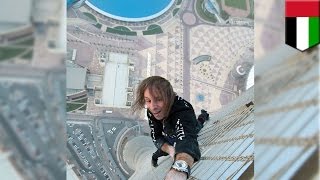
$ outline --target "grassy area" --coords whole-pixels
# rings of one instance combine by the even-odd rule
[[[151,30],[143,31],[143,35],[150,35],[159,34],[163,33],[162,29],[155,29]]]
[[[161,28],[159,25],[153,24],[149,26],[148,26],[147,30],[158,29],[156,28]]]
[[[204,20],[215,23],[217,22],[217,20],[215,16],[207,12],[204,12],[202,8],[202,4],[204,0],[197,0],[196,3],[196,10],[199,16]]]
[[[107,26],[106,32],[117,34],[121,35],[136,36],[137,36],[137,32],[131,31],[123,31],[116,29],[108,27]]]
[[[33,46],[34,44],[34,39],[32,38],[24,40],[17,42],[13,43],[13,45],[20,45]]]
[[[246,18],[254,20],[254,13],[250,12],[250,13]]]
[[[176,5],[180,5],[182,2],[182,0],[178,0],[176,4]]]
[[[121,31],[131,32],[132,31],[128,28],[123,26],[118,26],[113,28]]]
[[[247,18],[254,19],[254,1],[253,0],[249,0],[250,6],[250,13]]]
[[[24,59],[31,59],[33,55],[33,50],[29,50],[26,54],[21,57]]]
[[[82,103],[87,103],[87,99],[89,98],[85,98],[81,99],[73,101],[71,102]]]
[[[0,47],[0,61],[3,60],[9,59],[17,56],[26,50],[24,49],[26,48],[20,48],[4,47]]]
[[[79,104],[67,103],[66,108],[67,112],[69,112],[77,109],[81,107],[82,105],[83,107],[83,104]]]
[[[92,20],[96,22],[97,22],[97,20],[95,16],[90,13],[86,12],[83,12],[83,14]]]
[[[87,105],[85,105],[80,108],[78,109],[81,110],[86,110]]]
[[[175,16],[179,10],[179,8],[177,8],[173,10],[173,16]]]
[[[93,25],[99,29],[101,29],[102,25],[103,24],[98,23]]]
[[[143,35],[151,35],[163,33],[163,32],[162,28],[158,25],[152,24],[154,25],[150,25],[147,29],[146,31],[143,31]]]
[[[246,0],[225,0],[226,7],[227,6],[228,6],[244,10],[247,10],[246,5]]]

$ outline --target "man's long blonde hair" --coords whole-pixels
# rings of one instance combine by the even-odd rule
[[[158,76],[152,76],[143,80],[139,85],[137,89],[136,94],[135,100],[132,106],[133,113],[144,108],[145,106],[144,93],[147,88],[150,92],[153,97],[160,97],[164,102],[164,109],[165,118],[168,117],[171,108],[174,102],[174,101],[176,94],[173,90],[173,89],[169,81],[162,77]]]

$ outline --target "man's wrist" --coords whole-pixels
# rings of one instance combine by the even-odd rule
[[[187,179],[189,176],[187,172],[185,172],[179,171],[171,167],[170,171],[171,170],[172,170],[176,173],[178,173],[182,176],[183,176]]]
[[[174,156],[175,152],[175,148],[174,147],[169,145],[168,150],[169,154],[173,154]]]
[[[174,147],[166,143],[164,143],[161,148],[161,150],[169,154],[173,152],[174,154],[175,150]]]
[[[188,177],[186,173],[182,172],[180,172],[172,168],[171,168],[167,174],[165,178],[165,180],[186,180]]]
[[[173,164],[171,168],[171,169],[175,169],[173,170],[184,173],[188,176],[186,177],[189,178],[190,174],[190,166],[187,164],[188,163],[182,160],[176,160]]]
[[[175,160],[182,160],[186,162],[187,162],[187,163],[191,168],[194,162],[194,158],[190,155],[186,153],[182,153],[184,152],[180,153],[177,153],[175,157]]]

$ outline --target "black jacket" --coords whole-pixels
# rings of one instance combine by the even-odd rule
[[[165,142],[175,146],[175,150],[176,154],[184,152],[192,156],[195,162],[200,159],[201,155],[197,139],[197,134],[201,128],[201,126],[197,120],[194,110],[191,104],[185,100],[178,96],[176,96],[174,102],[167,119],[165,119],[163,123],[155,118],[148,109],[147,114],[149,120],[149,124],[151,131],[151,137],[156,147],[160,149]]]

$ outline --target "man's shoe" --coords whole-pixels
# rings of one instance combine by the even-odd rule
[[[152,157],[151,163],[153,167],[157,167],[158,166],[157,161],[157,159],[153,159]]]

